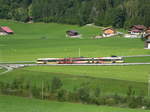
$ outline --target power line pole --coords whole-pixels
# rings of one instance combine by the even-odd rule
[[[44,98],[44,84],[42,79],[42,94],[41,92],[42,96],[42,101]]]
[[[79,47],[79,57],[81,57],[81,51]]]
[[[148,77],[148,97],[150,97],[150,74]]]

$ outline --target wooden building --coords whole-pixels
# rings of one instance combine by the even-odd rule
[[[106,28],[104,29],[103,30],[103,37],[109,37],[113,36],[117,33],[116,30],[115,30],[112,28]]]
[[[134,25],[130,27],[129,33],[133,35],[138,35],[144,32],[146,31],[144,30],[148,29],[143,25]]]
[[[66,37],[77,38],[78,38],[82,35],[78,34],[80,33],[74,30],[69,30],[67,31],[66,32]]]

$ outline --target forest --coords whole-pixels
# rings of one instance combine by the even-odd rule
[[[112,26],[118,28],[125,28],[135,24],[142,24],[146,26],[150,26],[150,0],[0,0],[0,19],[8,19],[26,22],[32,17],[35,22],[53,22],[67,24],[76,24],[81,26],[86,24],[90,24],[93,23],[100,26]]]

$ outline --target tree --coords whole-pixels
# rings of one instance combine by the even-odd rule
[[[55,76],[52,80],[51,85],[51,91],[54,92],[62,87],[63,85],[62,81],[58,78],[56,77]]]

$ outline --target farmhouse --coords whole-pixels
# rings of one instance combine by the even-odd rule
[[[145,33],[146,27],[143,25],[134,25],[132,26],[131,26],[128,32],[130,34],[125,34],[125,38],[141,38],[141,35]]]
[[[134,25],[130,27],[129,33],[134,35],[138,35],[145,31],[146,29],[147,28],[143,25]]]
[[[80,38],[81,35],[76,31],[74,30],[70,30],[66,31],[66,37],[76,38]]]
[[[107,29],[103,29],[103,37],[110,37],[116,35],[116,30],[115,30],[112,28],[105,28]]]
[[[0,26],[0,35],[4,35],[13,34],[14,33],[10,28],[6,26],[2,26],[1,28]]]

